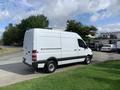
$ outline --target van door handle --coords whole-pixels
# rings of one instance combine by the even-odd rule
[[[79,50],[80,52],[80,49]]]
[[[74,51],[77,51],[77,49],[74,49]]]

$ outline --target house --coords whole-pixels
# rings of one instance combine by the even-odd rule
[[[100,33],[99,37],[98,37],[93,41],[97,44],[116,44],[116,42],[120,40],[120,31],[115,31],[117,32],[104,32]]]

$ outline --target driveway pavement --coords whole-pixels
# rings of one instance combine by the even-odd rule
[[[49,74],[45,74],[41,72],[38,73],[34,72],[34,70],[26,65],[25,66],[22,62],[22,52],[18,52],[18,53],[13,54],[1,57],[0,58],[0,86],[4,86],[12,84],[26,80],[33,79],[33,78],[42,77],[47,75]],[[100,62],[108,60],[113,60],[120,59],[120,54],[110,53],[98,52],[94,52],[93,63],[96,62]],[[85,66],[81,64],[82,65],[77,64],[79,65],[74,65],[69,67],[59,68],[56,72],[64,71],[68,69],[79,67]]]
[[[99,52],[93,52],[93,62],[98,62],[110,60],[119,60],[120,58],[120,54],[115,53],[111,53]]]

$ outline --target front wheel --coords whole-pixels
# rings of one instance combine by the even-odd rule
[[[52,61],[48,61],[45,66],[45,72],[50,73],[54,72],[56,70],[57,66],[56,62]]]
[[[89,56],[88,55],[85,59],[84,64],[90,64],[91,62],[91,57]]]

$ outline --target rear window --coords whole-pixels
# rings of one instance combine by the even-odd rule
[[[111,47],[111,45],[103,45],[103,47]]]

